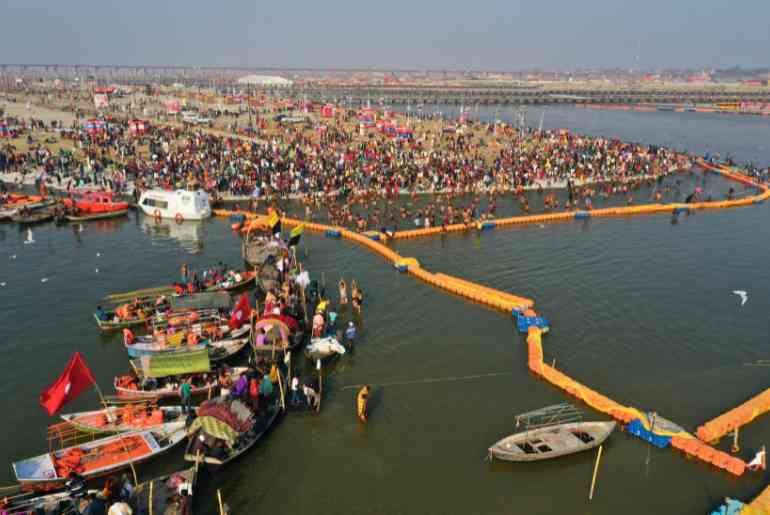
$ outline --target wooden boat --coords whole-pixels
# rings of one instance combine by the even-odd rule
[[[65,215],[66,220],[72,222],[82,222],[106,219],[121,217],[127,215],[128,209],[124,210],[90,214],[82,214],[79,212],[75,215]]]
[[[306,335],[302,324],[292,317],[281,315],[270,315],[263,318],[256,322],[253,331],[254,340],[253,351],[260,354],[279,352],[292,351],[301,347],[304,343]],[[256,336],[259,334],[260,330],[264,330],[266,335],[266,341],[264,345],[258,345]]]
[[[115,377],[114,386],[119,397],[123,399],[131,399],[148,400],[179,397],[179,380],[184,379],[193,379],[192,390],[192,395],[200,395],[219,390],[219,384],[217,380],[217,374],[211,370],[208,350],[189,353],[185,356],[171,355],[145,356],[138,360],[130,361],[135,374]],[[227,376],[234,381],[248,368],[244,367],[233,367],[228,369]]]
[[[80,431],[90,433],[115,433],[157,429],[162,428],[165,423],[179,421],[183,415],[181,406],[153,406],[146,404],[131,404],[124,406],[113,406],[97,410],[80,412],[68,414],[62,414],[61,418]]]
[[[72,498],[69,492],[61,492],[49,494],[37,494],[34,492],[27,492],[26,494],[16,495],[6,499],[0,499],[0,503],[3,515],[27,515],[50,514],[58,513],[65,514],[73,514],[78,513],[78,508],[77,501]]]
[[[281,393],[276,391],[272,402],[258,415],[252,411],[247,405],[240,401],[228,401],[225,396],[203,403],[199,409],[200,415],[189,429],[188,434],[188,442],[184,456],[185,460],[193,462],[200,461],[215,467],[223,466],[235,460],[244,454],[256,444],[269,430],[283,412],[281,405]],[[214,416],[207,411],[207,404],[223,402],[240,403],[239,411],[243,413],[245,409],[251,413],[250,420],[246,421],[247,429],[233,427],[230,423]],[[225,434],[230,434],[234,438],[231,442],[220,437]],[[227,427],[225,431],[218,430],[223,426]]]
[[[336,355],[344,355],[346,351],[345,347],[335,338],[331,337],[327,337],[323,338],[312,338],[309,345],[304,350],[306,357],[312,360],[323,359]]]
[[[245,337],[248,342],[248,335],[251,329],[249,325],[245,325],[229,333],[229,327],[224,326],[226,338],[216,341],[212,341],[206,338],[200,340],[198,344],[193,345],[185,344],[184,341],[187,336],[187,332],[182,330],[175,334],[170,336],[166,335],[160,336],[149,335],[136,337],[136,340],[131,344],[124,340],[124,344],[130,358],[138,358],[142,356],[167,353],[189,352],[203,349],[208,347],[217,348],[225,348],[230,347],[235,340],[239,340]]]
[[[616,427],[615,421],[603,422],[582,422],[578,411],[567,403],[556,405],[517,416],[517,427],[525,427],[525,430],[506,437],[493,444],[488,450],[490,458],[495,458],[507,461],[525,462],[538,461],[558,457],[591,449],[600,446],[609,436]]]
[[[17,215],[23,209],[31,211],[49,206],[53,204],[53,200],[40,196],[29,196],[21,194],[12,194],[8,195],[0,206],[0,221],[10,221],[12,216]]]
[[[20,211],[10,217],[11,221],[17,223],[24,225],[29,225],[48,222],[54,218],[54,213],[50,210],[39,210],[26,213]]]
[[[100,330],[105,331],[110,331],[144,325],[150,320],[150,315],[137,317],[126,319],[115,320],[113,315],[111,320],[100,320],[96,313],[93,315]],[[108,316],[112,314],[112,312],[107,312]]]
[[[246,337],[224,340],[213,342],[209,345],[208,349],[210,360],[214,362],[223,361],[239,353],[249,345],[250,337],[246,335]]]
[[[242,256],[245,262],[256,270],[257,276],[256,281],[258,286],[265,291],[270,291],[280,286],[279,281],[280,274],[276,265],[277,260],[281,259],[284,252],[287,248],[284,243],[274,239],[247,235],[242,242]]]
[[[17,480],[24,488],[38,490],[59,487],[65,483],[70,472],[75,471],[87,479],[108,475],[134,464],[144,462],[169,450],[183,440],[186,434],[183,421],[166,424],[160,429],[142,431],[111,436],[13,463],[12,466]]]
[[[254,282],[256,277],[256,273],[252,271],[237,272],[241,279],[240,281],[234,281],[228,280],[206,286],[205,289],[206,292],[213,292],[222,291],[231,292],[238,291],[248,286]]]
[[[135,509],[134,513],[143,514],[182,515],[192,514],[193,495],[195,490],[196,474],[195,466],[191,468],[147,481],[136,486],[131,497],[131,504]]]

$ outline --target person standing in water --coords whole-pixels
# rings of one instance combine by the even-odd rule
[[[359,420],[365,424],[368,420],[368,402],[370,391],[370,385],[364,385],[359,391],[357,395],[357,415]]]
[[[339,282],[339,286],[340,306],[346,305],[348,304],[347,287],[344,278],[341,278]]]

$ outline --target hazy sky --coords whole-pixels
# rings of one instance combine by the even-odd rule
[[[722,67],[737,65],[755,67],[770,65],[770,3],[766,0],[592,0],[575,1],[533,0],[390,0],[373,2],[345,0],[275,1],[235,0],[69,0],[3,0],[0,4],[0,63],[152,64],[209,65],[483,69],[510,70],[537,67],[552,69],[599,67],[647,68]]]

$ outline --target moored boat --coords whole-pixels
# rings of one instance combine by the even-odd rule
[[[488,448],[489,457],[508,461],[525,462],[538,461],[567,455],[591,449],[599,446],[610,436],[616,425],[615,421],[599,422],[583,422],[579,411],[567,403],[563,403],[523,414],[516,417],[516,427],[524,427],[524,430],[505,437]]]
[[[281,404],[281,392],[275,391],[267,406],[261,407],[257,413],[243,401],[230,399],[227,395],[204,402],[198,409],[198,416],[188,430],[188,442],[184,456],[187,461],[200,461],[215,467],[223,466],[233,461],[251,449],[268,431],[277,420],[283,411]]]
[[[167,451],[182,441],[185,436],[184,422],[175,422],[164,425],[161,429],[148,430],[111,436],[12,463],[12,467],[17,480],[23,488],[37,490],[50,489],[63,486],[71,472],[76,472],[84,478],[89,479],[106,475],[138,463],[146,461]]]
[[[112,406],[97,410],[87,411],[61,415],[62,419],[80,431],[91,433],[114,433],[147,430],[162,428],[166,423],[179,421],[183,415],[181,406],[154,406],[147,404],[130,404],[125,406]]]
[[[147,215],[157,219],[173,219],[180,223],[186,220],[202,220],[211,216],[211,208],[208,194],[200,190],[194,192],[182,190],[171,191],[161,190],[147,190],[142,193],[137,206]]]
[[[216,371],[211,370],[210,360],[208,350],[204,350],[180,354],[145,356],[137,360],[131,360],[133,374],[115,377],[114,386],[118,396],[124,399],[155,399],[179,397],[180,380],[191,380],[192,395],[208,394],[219,390],[219,384]],[[222,375],[231,379],[236,379],[242,372],[247,371],[246,367],[233,367],[225,369]]]
[[[306,357],[312,360],[323,359],[336,355],[343,355],[347,352],[345,348],[336,338],[330,337],[323,338],[312,338],[309,344],[304,350]]]
[[[250,326],[246,325],[231,331],[227,325],[220,326],[216,324],[216,328],[223,336],[217,340],[213,339],[204,322],[204,327],[197,331],[193,328],[189,331],[183,329],[173,334],[168,334],[164,332],[158,332],[153,335],[138,336],[132,344],[124,339],[124,344],[130,358],[135,358],[157,354],[190,352],[208,347],[217,348],[228,348],[232,344],[245,338],[248,342],[248,335],[250,331]],[[193,344],[189,338],[189,334],[195,334],[198,342]]]
[[[32,211],[31,212],[23,209],[18,211],[18,212],[10,217],[10,221],[24,225],[29,225],[47,222],[54,219],[54,212],[47,209],[43,209]]]
[[[127,212],[129,206],[127,202],[117,200],[115,193],[100,191],[86,191],[88,192],[77,193],[72,197],[63,200],[64,205],[68,208],[73,210],[81,216],[108,214],[119,212]]]
[[[193,467],[148,481],[136,486],[131,496],[131,503],[138,514],[188,515],[192,513],[193,496],[195,491],[196,473],[196,468]]]
[[[124,210],[99,213],[89,214],[84,214],[80,212],[74,215],[65,215],[65,220],[72,222],[80,222],[91,221],[115,218],[126,216],[128,212],[128,208]]]

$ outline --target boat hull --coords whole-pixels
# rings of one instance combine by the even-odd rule
[[[616,426],[616,422],[579,422],[539,428],[535,430],[518,433],[509,436],[497,442],[489,448],[489,456],[506,461],[522,462],[541,461],[592,449],[602,444],[610,435]]]

